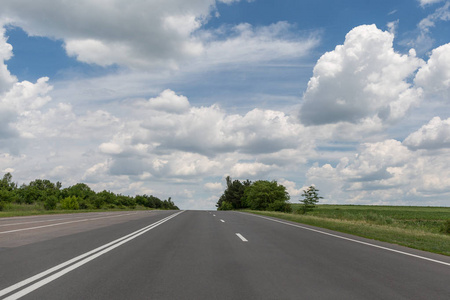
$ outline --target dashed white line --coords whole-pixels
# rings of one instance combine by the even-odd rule
[[[224,223],[225,223],[225,222],[222,218],[220,221]]]
[[[239,233],[236,233],[237,236],[244,242],[248,242],[248,240]]]

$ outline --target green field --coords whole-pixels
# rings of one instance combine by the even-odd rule
[[[393,243],[417,249],[446,255],[450,256],[450,207],[421,207],[399,206],[371,206],[349,205],[318,205],[316,209],[303,215],[294,213],[293,214],[285,213],[251,211],[254,213],[266,215],[315,226],[321,227],[352,234],[372,239]],[[301,204],[292,204],[295,212]]]

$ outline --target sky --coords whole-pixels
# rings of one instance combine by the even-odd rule
[[[10,172],[19,185],[39,178],[60,181],[65,188],[82,181],[98,192],[105,190],[126,195],[153,195],[163,199],[170,197],[182,209],[213,209],[224,189],[226,176],[240,180],[275,180],[286,187],[293,203],[298,202],[304,189],[311,185],[318,187],[321,203],[343,204],[450,206],[450,0],[166,0],[82,0],[69,2],[60,0],[3,0],[0,15],[0,174]]]

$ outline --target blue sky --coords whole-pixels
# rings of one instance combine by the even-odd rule
[[[243,23],[247,23],[257,26],[266,26],[281,21],[286,21],[295,25],[300,33],[321,32],[322,42],[315,50],[315,59],[327,51],[331,51],[337,45],[343,42],[346,34],[350,29],[363,24],[375,24],[382,29],[386,29],[387,23],[402,19],[402,23],[398,29],[396,47],[404,51],[410,48],[398,43],[410,36],[414,36],[418,22],[425,18],[435,10],[436,6],[430,5],[423,7],[417,2],[413,6],[410,0],[398,1],[331,1],[327,0],[311,1],[291,1],[287,0],[277,1],[264,1],[240,2],[232,4],[218,3],[216,8],[221,16],[211,18],[205,25],[204,29],[213,29],[225,25],[237,25]],[[81,63],[74,58],[67,56],[62,40],[47,37],[29,36],[19,27],[10,26],[7,31],[9,43],[14,45],[14,57],[8,61],[9,68],[19,79],[34,81],[41,77],[46,76],[56,79],[63,77],[66,73],[79,72],[86,76],[95,76],[111,70],[106,70],[95,65]],[[449,26],[440,26],[439,30],[434,30],[433,35],[437,45],[446,44],[450,31]]]
[[[0,171],[12,173],[15,180],[23,184],[40,177],[62,182],[64,187],[83,181],[98,191],[105,189],[124,194],[153,194],[162,198],[171,197],[180,208],[211,209],[224,189],[224,178],[277,180],[288,188],[292,202],[297,202],[304,187],[314,184],[319,188],[326,203],[424,205],[449,205],[450,187],[450,37],[450,0],[391,1],[191,0],[145,1],[80,1],[68,7],[63,1],[6,0],[0,13],[3,36],[0,42]]]

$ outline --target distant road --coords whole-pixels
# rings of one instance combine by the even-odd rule
[[[237,212],[177,211],[146,211],[59,215],[0,219],[0,299],[211,299],[422,299],[450,299],[450,257],[437,255],[294,223]]]

